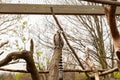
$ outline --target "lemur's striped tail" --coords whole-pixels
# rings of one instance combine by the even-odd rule
[[[63,80],[63,70],[62,59],[62,55],[60,56],[59,67],[59,80]]]

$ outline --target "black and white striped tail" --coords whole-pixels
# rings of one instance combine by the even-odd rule
[[[59,80],[63,80],[63,70],[62,59],[62,55],[61,55],[59,63]]]

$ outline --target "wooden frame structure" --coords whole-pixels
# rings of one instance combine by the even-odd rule
[[[80,5],[52,5],[36,4],[0,4],[0,14],[39,14],[43,15],[41,14],[47,15],[51,15],[51,12],[50,8],[52,7],[54,11],[55,14],[58,15],[104,15],[104,10],[102,6],[96,6]],[[117,6],[116,15],[120,15],[120,7],[118,7]]]

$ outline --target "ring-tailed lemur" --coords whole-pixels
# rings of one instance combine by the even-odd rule
[[[54,44],[55,48],[62,48],[64,44],[63,40],[61,36],[61,31],[59,29],[56,34],[54,36]]]

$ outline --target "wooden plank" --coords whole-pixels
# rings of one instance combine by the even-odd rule
[[[92,2],[96,3],[105,4],[113,5],[120,6],[120,2],[116,0],[117,1],[113,0],[80,0],[78,1],[83,1]]]
[[[0,14],[38,14],[51,15],[51,12],[50,7],[53,7],[54,13],[57,15],[104,15],[104,11],[103,7],[97,6],[89,6],[85,5],[87,6],[75,5],[50,5],[34,4],[0,4]],[[116,13],[116,15],[120,15],[120,7],[118,7]]]

